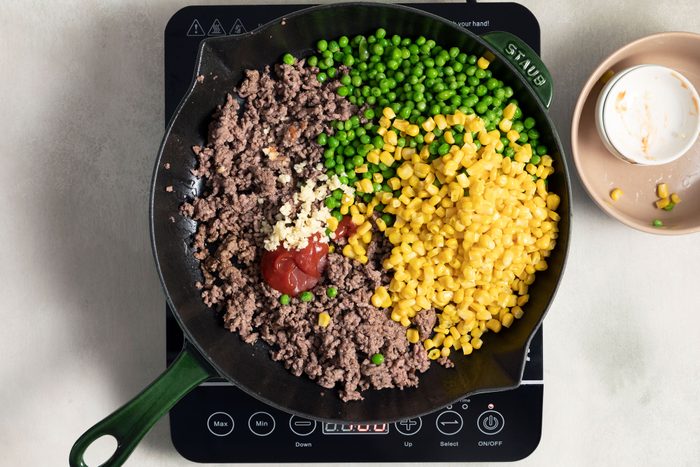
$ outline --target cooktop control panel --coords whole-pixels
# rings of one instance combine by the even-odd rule
[[[182,399],[170,412],[170,425],[173,444],[180,454],[191,461],[231,463],[254,462],[423,462],[512,461],[527,457],[537,446],[541,437],[543,392],[542,369],[542,330],[533,337],[526,365],[523,384],[515,390],[474,395],[426,416],[382,424],[347,424],[323,423],[288,414],[265,405],[224,380],[206,382]],[[248,5],[230,6],[191,6],[178,11],[169,21],[165,31],[165,119],[166,123],[191,83],[198,44],[203,38],[245,33],[267,22],[309,5]],[[477,34],[503,29],[519,36],[535,50],[539,51],[540,30],[536,18],[523,6],[513,3],[464,3],[417,4],[409,5],[444,17]],[[167,340],[168,362],[172,361],[182,347],[182,334],[169,310],[167,315]]]

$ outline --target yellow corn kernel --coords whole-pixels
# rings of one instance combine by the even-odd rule
[[[443,357],[447,357],[449,356],[451,351],[449,347],[443,347],[440,353],[441,356]]]
[[[435,127],[435,122],[432,117],[428,117],[422,124],[422,127],[425,132],[431,132]]]
[[[408,180],[413,174],[413,168],[408,162],[404,162],[397,170],[397,175],[403,180]]]
[[[373,193],[373,185],[371,180],[369,179],[363,179],[358,182],[357,183],[357,187],[360,192],[367,193]]]
[[[486,58],[482,57],[480,57],[477,61],[477,66],[482,69],[487,69],[490,64],[490,63]]]
[[[340,213],[343,215],[347,215],[349,211],[349,206],[347,205],[341,205],[340,209]]]
[[[669,193],[668,186],[666,183],[662,183],[657,185],[657,196],[660,198],[665,198],[669,197]]]
[[[681,199],[679,195],[675,193],[672,193],[670,196],[670,200],[675,204],[677,204],[681,202]]]
[[[483,341],[478,337],[474,337],[476,338],[472,338],[470,343],[473,348],[477,350],[481,348],[483,344]]]
[[[380,162],[379,155],[376,151],[371,151],[373,152],[368,153],[366,157],[368,162],[376,165],[377,164]]]
[[[409,328],[406,332],[406,336],[408,341],[413,344],[417,343],[420,339],[418,330],[413,328]]]
[[[512,143],[519,139],[520,138],[520,134],[516,131],[511,129],[511,130],[507,132],[506,136],[508,140]]]
[[[382,112],[382,114],[385,118],[389,119],[393,119],[397,116],[396,115],[392,108],[388,107],[385,107]]]
[[[321,312],[318,316],[318,325],[323,328],[327,327],[330,324],[331,320],[329,313],[325,312]]]
[[[391,125],[391,123],[389,119],[383,116],[379,119],[379,126],[385,129],[388,129]]]
[[[371,303],[376,307],[381,308],[384,303],[386,298],[390,297],[386,288],[380,285],[375,291],[371,298]]]
[[[429,350],[436,346],[435,345],[432,339],[428,338],[423,343],[423,347],[426,349],[424,350]]]
[[[387,151],[382,151],[379,156],[379,161],[383,163],[388,166],[392,166],[394,162],[394,158],[392,154]]]
[[[670,204],[670,199],[667,197],[663,197],[665,198],[660,199],[655,202],[656,207],[660,209],[662,209],[666,207]]]
[[[512,324],[514,320],[514,316],[510,313],[507,313],[502,316],[501,321],[502,326],[509,328]]]
[[[441,355],[441,351],[435,347],[428,352],[428,358],[431,360],[437,360]]]
[[[416,125],[408,125],[408,126],[405,131],[408,136],[414,137],[418,135],[420,131],[420,128]]]
[[[443,130],[447,128],[447,124],[445,116],[441,114],[437,114],[433,118],[438,129]]]
[[[623,193],[621,189],[619,188],[614,188],[610,193],[610,198],[614,201],[615,201],[619,200]]]
[[[389,144],[393,146],[396,146],[398,141],[398,137],[395,131],[391,130],[389,130],[384,136],[384,141]]]
[[[486,323],[486,327],[490,330],[496,333],[500,332],[502,323],[499,320],[495,319],[491,319]]]
[[[466,342],[468,343],[462,343],[461,342],[463,355],[468,355],[472,353],[473,352],[473,348],[471,344],[472,343]]]
[[[352,259],[355,258],[355,253],[354,253],[352,245],[348,244],[343,247],[343,248],[342,252],[344,256]]]
[[[405,132],[409,125],[409,122],[405,120],[400,119],[396,119],[392,122],[392,126],[398,130],[402,132]]]
[[[368,168],[366,164],[364,164],[359,166],[358,166],[354,169],[355,173],[359,173],[358,174],[362,173],[366,173],[368,170]]]
[[[511,310],[512,315],[517,319],[521,319],[524,313],[524,312],[520,306],[514,306]]]
[[[433,142],[435,138],[435,136],[433,132],[429,132],[424,135],[424,142],[429,144]]]
[[[512,120],[514,117],[517,107],[515,104],[511,103],[504,108],[503,113],[503,118],[509,120],[513,121]]]
[[[336,232],[339,222],[335,217],[329,217],[327,221],[327,225],[328,229],[332,232]]]
[[[353,203],[354,199],[355,198],[351,195],[346,193],[344,193],[341,198],[341,205],[350,205]]]

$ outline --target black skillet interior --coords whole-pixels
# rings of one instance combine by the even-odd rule
[[[196,74],[204,74],[203,84],[195,83],[173,117],[156,167],[151,208],[154,252],[168,299],[187,336],[218,372],[252,395],[279,409],[317,419],[344,421],[393,421],[431,412],[470,393],[511,388],[520,383],[528,341],[539,326],[556,290],[564,265],[568,245],[570,214],[568,176],[560,142],[544,108],[514,68],[499,57],[490,65],[493,72],[513,87],[522,108],[539,122],[543,141],[552,151],[557,172],[550,180],[550,190],[561,195],[560,236],[546,271],[538,273],[524,317],[499,335],[486,335],[484,348],[467,358],[454,357],[455,369],[445,369],[436,365],[422,375],[419,387],[414,389],[366,391],[364,401],[342,403],[334,390],[325,390],[307,378],[297,378],[271,359],[266,344],[248,345],[226,330],[213,312],[204,305],[194,283],[202,277],[188,247],[196,225],[178,214],[179,204],[197,194],[200,182],[189,172],[195,161],[191,149],[194,144],[205,144],[206,129],[214,109],[239,82],[245,69],[258,69],[279,61],[283,54],[290,51],[298,56],[307,55],[318,39],[370,33],[380,27],[403,36],[426,36],[447,47],[455,46],[479,56],[491,48],[481,39],[441,18],[402,6],[358,3],[317,7],[287,16],[245,36],[208,39],[201,45]],[[168,171],[163,168],[166,162],[172,166]],[[175,192],[164,191],[171,184]]]

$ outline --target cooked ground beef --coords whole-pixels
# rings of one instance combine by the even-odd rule
[[[296,376],[306,375],[325,388],[338,387],[343,401],[361,399],[362,390],[414,386],[418,384],[418,373],[427,370],[430,362],[422,345],[408,343],[404,327],[390,319],[387,311],[374,308],[369,301],[375,287],[390,282],[380,264],[391,246],[381,239],[373,241],[368,252],[369,263],[361,265],[337,253],[330,253],[325,277],[313,291],[315,299],[307,304],[296,299],[286,306],[279,303],[280,294],[263,281],[259,267],[264,241],[281,205],[291,199],[301,182],[318,177],[323,171],[320,165],[323,149],[313,141],[321,131],[330,131],[331,120],[348,118],[358,110],[336,94],[337,81],[320,85],[313,73],[300,62],[295,65],[277,65],[273,74],[269,68],[261,72],[249,69],[236,94],[227,96],[226,101],[214,114],[206,147],[194,147],[198,162],[195,174],[205,180],[205,190],[201,196],[182,206],[182,213],[199,223],[193,239],[194,255],[200,261],[203,280],[198,285],[205,303],[222,311],[225,326],[250,344],[261,338],[270,345],[272,358],[281,362]],[[418,324],[422,336],[429,334],[435,322],[435,312],[426,315]],[[333,318],[327,328],[318,327],[318,314],[327,311]],[[373,365],[369,359],[375,352],[384,354],[383,365]],[[330,284],[338,288],[338,295],[331,300],[324,292]],[[301,163],[307,164],[298,173],[294,166]]]

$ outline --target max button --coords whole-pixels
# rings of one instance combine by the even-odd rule
[[[228,414],[224,412],[216,412],[211,414],[207,420],[207,428],[213,435],[221,437],[229,435],[233,431],[235,423],[232,417]]]
[[[269,413],[265,412],[257,412],[252,414],[248,421],[248,425],[251,432],[256,435],[261,437],[266,436],[270,434],[274,431],[275,427],[275,420]]]
[[[289,426],[292,432],[299,436],[307,436],[311,434],[315,430],[316,426],[316,422],[308,419],[296,416],[292,416],[289,421]]]

